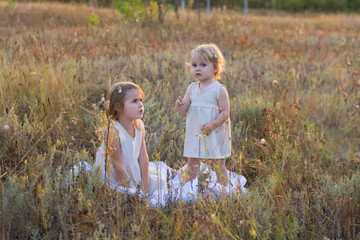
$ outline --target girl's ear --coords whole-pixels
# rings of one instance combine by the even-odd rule
[[[214,73],[215,75],[218,71],[218,69],[215,65],[214,67]]]
[[[120,113],[121,111],[121,104],[120,103],[116,103],[115,105],[115,109],[117,113]]]

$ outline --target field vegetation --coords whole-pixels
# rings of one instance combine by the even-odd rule
[[[0,234],[2,239],[86,239],[311,239],[360,239],[360,99],[360,16],[355,14],[310,15],[263,12],[244,15],[233,10],[214,9],[210,15],[203,14],[199,19],[196,11],[189,10],[176,16],[172,10],[167,11],[161,24],[155,19],[124,21],[123,16],[113,9],[92,8],[82,5],[55,3],[24,3],[0,2],[0,191]],[[84,161],[92,163],[99,145],[97,129],[106,124],[104,95],[111,84],[117,81],[133,81],[143,88],[146,96],[144,121],[147,133],[146,140],[150,161],[164,161],[172,167],[179,168],[187,162],[182,156],[185,125],[185,117],[175,112],[174,103],[177,96],[183,95],[192,78],[186,66],[190,50],[199,43],[216,43],[222,51],[227,61],[227,69],[220,82],[227,86],[231,103],[232,155],[226,162],[228,168],[247,177],[249,194],[222,198],[217,201],[205,198],[193,203],[171,202],[164,208],[153,208],[137,197],[116,192],[104,187],[99,176],[81,171],[78,177],[69,172],[75,164]]]
[[[284,10],[294,12],[301,12],[305,11],[312,12],[323,12],[327,13],[332,12],[334,13],[339,12],[360,12],[360,2],[357,0],[247,0],[248,6],[251,9]],[[181,3],[183,0],[50,0],[47,2],[81,3],[95,5],[99,7],[112,7],[118,5],[125,5],[129,6],[140,5],[149,5],[153,4],[166,6],[165,5],[171,6],[175,9],[180,8]],[[222,7],[239,10],[244,8],[246,0],[210,0],[210,5],[214,7]],[[184,0],[184,4],[188,8],[194,9],[199,8],[205,8],[207,4],[207,0]],[[21,0],[21,2],[33,2],[36,0]],[[5,0],[11,2],[14,0]]]

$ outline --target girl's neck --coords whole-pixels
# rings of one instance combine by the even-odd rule
[[[132,137],[135,137],[135,128],[133,122],[134,121],[129,119],[118,117],[117,120],[128,134]]]
[[[215,82],[215,79],[211,78],[211,79],[199,81],[199,87],[201,90],[204,89],[210,85]]]

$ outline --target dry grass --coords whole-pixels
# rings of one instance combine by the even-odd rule
[[[93,9],[83,5],[68,5],[57,3],[15,3],[15,8],[7,9],[7,2],[0,2],[0,120],[1,198],[0,227],[1,238],[90,238],[187,239],[191,238],[242,239],[359,239],[360,225],[360,172],[360,111],[358,107],[360,83],[360,15],[301,15],[251,14],[247,16],[229,10],[225,11],[216,10],[209,16],[203,14],[200,23],[195,12],[188,12],[177,19],[172,12],[168,12],[164,23],[123,23],[117,11],[109,9]],[[184,118],[174,111],[174,101],[178,95],[182,95],[192,79],[185,65],[190,50],[201,42],[213,42],[219,45],[227,61],[227,69],[221,82],[227,86],[230,94],[233,153],[227,162],[227,167],[246,176],[250,194],[241,198],[234,197],[208,201],[202,199],[195,203],[170,202],[166,209],[153,209],[136,197],[119,194],[103,187],[97,175],[82,174],[76,178],[68,172],[75,163],[84,160],[93,163],[95,152],[99,144],[95,130],[104,124],[101,120],[104,108],[102,97],[109,85],[117,79],[134,81],[144,89],[146,95],[145,118],[147,147],[151,160],[160,160],[177,169],[187,161],[182,156],[184,129]],[[96,12],[101,23],[93,28],[87,17]]]

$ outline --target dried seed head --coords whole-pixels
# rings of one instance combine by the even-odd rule
[[[5,123],[5,125],[4,123],[2,128],[4,131],[8,131],[10,128],[9,124]]]

